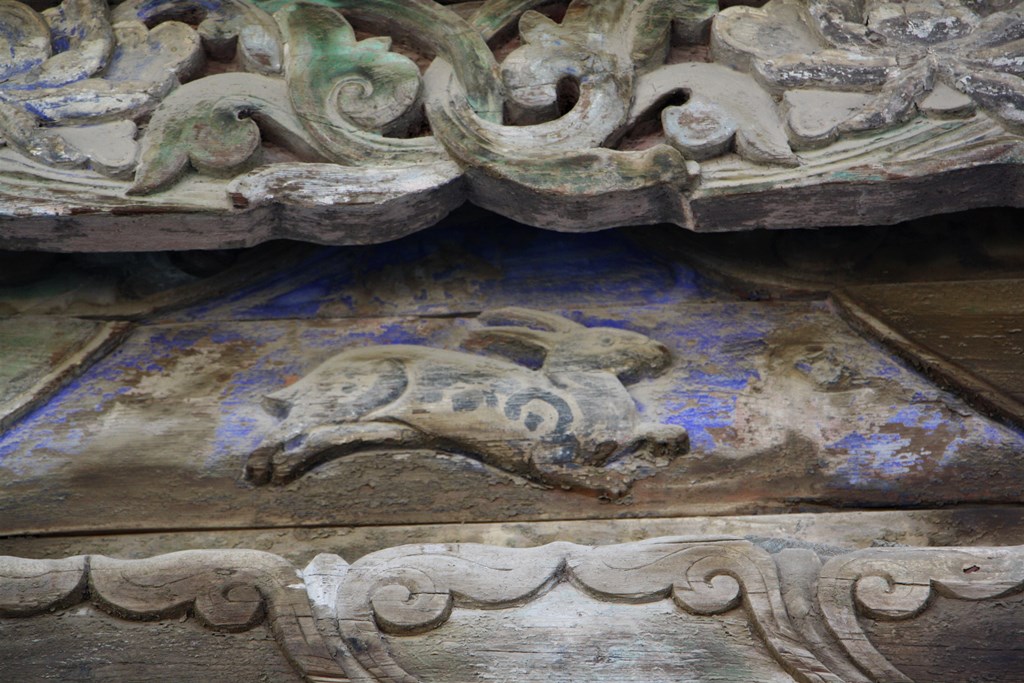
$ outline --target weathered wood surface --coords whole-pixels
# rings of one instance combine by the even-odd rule
[[[0,69],[0,247],[62,251],[240,247],[283,236],[341,245],[386,241],[428,227],[467,201],[521,221],[558,230],[587,231],[618,225],[668,222],[697,231],[885,223],[967,207],[1020,204],[1021,111],[1020,48],[1011,27],[1020,20],[1012,6],[957,4],[955,13],[941,0],[916,3],[913,17],[831,0],[771,0],[762,8],[735,6],[719,11],[718,2],[615,0],[601,3],[335,2],[328,6],[271,0],[182,5],[67,1],[40,14],[21,2],[5,3],[10,59]]]
[[[1020,432],[994,423],[855,332],[822,301],[745,302],[663,252],[632,244],[616,233],[566,237],[501,223],[501,231],[481,231],[477,221],[378,247],[318,249],[233,293],[141,320],[125,343],[29,417],[0,436],[0,466],[6,481],[0,517],[4,534],[226,527],[439,523],[667,516],[862,507],[1020,502],[1017,462],[1024,445]],[[477,355],[461,346],[468,333],[485,329],[475,312],[526,303],[594,328],[608,326],[637,332],[669,348],[672,363],[659,375],[626,386],[642,422],[686,428],[691,439],[691,453],[636,471],[630,494],[609,505],[588,491],[543,488],[544,481],[484,463],[479,453],[387,448],[333,460],[284,485],[252,486],[242,475],[247,460],[284,423],[261,407],[264,397],[300,380],[333,355],[380,344],[400,344]]]
[[[746,299],[790,299],[800,297],[819,297],[840,289],[872,285],[924,282],[973,282],[987,280],[1010,280],[1024,278],[1024,245],[1020,238],[1020,209],[965,210],[891,226],[873,226],[852,232],[842,227],[707,234],[685,234],[667,227],[630,231],[640,243],[671,254],[699,271],[702,276]]]
[[[42,252],[0,251],[0,319],[15,316],[47,316],[104,320],[136,320],[234,292],[263,278],[269,270],[286,267],[308,257],[312,245],[277,242],[246,250],[193,251],[175,252],[47,254]],[[30,274],[11,282],[2,281],[10,266],[19,262],[38,263]]]
[[[924,548],[896,547],[849,550],[794,541],[675,536],[607,546],[587,546],[564,542],[518,549],[468,543],[407,545],[380,550],[349,563],[336,554],[319,554],[303,570],[274,555],[245,550],[186,551],[131,561],[95,555],[53,561],[0,557],[0,624],[9,653],[0,666],[9,677],[60,675],[110,681],[128,675],[166,677],[166,654],[151,660],[137,657],[158,646],[191,646],[189,668],[238,644],[238,653],[210,670],[214,678],[233,670],[236,680],[259,680],[267,669],[281,671],[275,648],[306,681],[524,680],[539,677],[555,680],[732,681],[831,683],[880,681],[928,683],[951,680],[1015,681],[1024,673],[1021,639],[1024,580],[1020,546]],[[187,629],[186,620],[214,631],[255,633],[245,641],[212,642]],[[57,627],[46,639],[52,647],[78,636],[81,641],[56,658],[35,642],[44,626]],[[156,622],[108,627],[97,610],[80,606],[84,601],[118,619]],[[118,662],[110,662],[110,645],[130,639]],[[78,668],[69,670],[70,656],[78,656]],[[266,618],[273,642],[261,625]]]
[[[112,349],[128,333],[129,325],[122,323],[107,323],[67,318],[60,319],[22,316],[14,319],[0,319],[0,423],[1,432],[20,418],[45,403],[62,387],[83,371],[96,359]]]
[[[213,683],[268,682],[297,683],[303,679],[288,662],[265,625],[240,634],[212,632],[198,625],[195,618],[175,618],[144,624],[115,619],[95,608],[83,605],[17,621],[0,620],[0,677],[8,681],[150,681],[173,683],[184,681],[209,681]]]
[[[58,398],[0,436],[6,481],[2,520],[4,533],[308,524],[386,524],[727,513],[794,509],[802,505],[933,505],[976,502],[1018,502],[1022,484],[1016,468],[1024,443],[1019,432],[997,425],[864,341],[828,310],[815,303],[775,304],[679,305],[671,322],[664,321],[662,306],[590,308],[579,311],[578,321],[633,329],[668,346],[674,363],[661,377],[630,386],[644,422],[685,427],[692,443],[691,453],[637,472],[631,494],[610,505],[585,492],[543,488],[516,474],[462,455],[394,447],[332,460],[287,485],[253,486],[242,478],[247,457],[273,436],[279,422],[260,407],[263,397],[304,376],[340,350],[377,343],[406,343],[452,349],[475,321],[464,318],[400,318],[176,324],[139,327],[123,345],[65,388]]]
[[[862,286],[845,290],[838,300],[850,318],[941,383],[960,389],[979,407],[1018,425],[1024,425],[1024,279],[975,282],[944,282]]]
[[[585,545],[603,545],[633,542],[664,535],[709,536],[737,536],[764,543],[774,551],[789,546],[833,548],[852,550],[876,546],[969,546],[1014,545],[1024,534],[1024,507],[994,506],[963,506],[947,509],[793,513],[743,516],[685,517],[655,517],[630,519],[562,520],[543,522],[515,521],[508,522],[331,527],[296,527],[196,530],[111,534],[91,533],[85,541],[82,536],[0,536],[0,555],[58,560],[82,551],[86,543],[90,552],[128,559],[140,559],[165,553],[208,548],[252,548],[282,556],[297,566],[306,566],[318,553],[336,553],[351,560],[391,547],[410,544],[479,543],[509,547],[527,547],[566,540]]]

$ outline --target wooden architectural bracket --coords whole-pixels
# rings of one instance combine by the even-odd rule
[[[983,651],[969,653],[978,676],[994,672],[993,680],[1018,680],[1024,668],[1020,655],[1021,595],[1024,590],[1024,548],[875,548],[846,553],[792,547],[773,553],[743,538],[669,538],[594,548],[561,542],[523,550],[473,544],[409,545],[375,552],[350,565],[336,555],[320,554],[302,572],[274,554],[243,550],[184,551],[142,560],[117,560],[96,555],[48,561],[0,557],[0,628],[10,628],[23,618],[67,608],[86,599],[116,617],[154,621],[191,613],[210,629],[243,632],[266,620],[284,655],[308,681],[431,681],[430,670],[448,672],[443,680],[458,680],[467,663],[482,676],[510,652],[529,659],[539,671],[565,657],[575,644],[614,633],[615,643],[633,638],[668,649],[667,680],[677,680],[710,647],[715,666],[734,666],[734,680],[792,680],[808,683],[937,681],[949,679],[910,676],[907,671],[926,669],[928,660],[957,647],[955,634],[933,629],[929,641],[901,643],[899,634],[877,626],[923,618],[940,596],[948,601],[938,608],[947,632],[986,628],[989,621],[1009,631],[992,644],[991,662]],[[573,671],[576,680],[622,680],[612,666]],[[588,609],[598,604],[617,605],[618,622],[588,621]],[[653,636],[659,618],[676,624],[668,635]],[[687,680],[719,680],[717,670]],[[487,624],[486,651],[475,649]],[[643,608],[666,601],[675,606],[670,610]],[[967,621],[962,628],[949,623],[950,614]],[[640,652],[639,660],[665,654]],[[497,623],[485,615],[506,613]]]
[[[738,6],[720,11],[713,0],[506,1],[340,0],[318,4],[277,0],[220,0],[213,2],[66,0],[40,13],[21,1],[0,2],[3,52],[14,57],[0,66],[0,216],[0,248],[59,250],[229,248],[282,237],[340,244],[381,242],[428,227],[466,200],[527,224],[571,232],[667,221],[695,231],[875,224],[975,206],[1016,205],[1024,120],[1023,66],[1018,2],[921,0],[905,10],[900,1],[772,0],[760,8]]]

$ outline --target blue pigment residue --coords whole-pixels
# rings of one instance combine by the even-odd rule
[[[182,320],[311,318],[321,316],[372,315],[376,316],[448,314],[509,305],[530,305],[538,308],[561,309],[567,301],[580,306],[725,300],[736,301],[733,295],[722,292],[687,266],[667,261],[615,231],[569,235],[537,230],[492,217],[484,230],[478,223],[436,227],[383,245],[318,249],[300,263],[225,297],[186,309],[178,315]]]

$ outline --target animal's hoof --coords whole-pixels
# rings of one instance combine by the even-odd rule
[[[593,488],[597,491],[598,497],[604,500],[616,500],[621,498],[629,493],[634,482],[633,477],[622,473],[614,472],[607,472],[600,479]]]
[[[271,482],[273,471],[272,460],[277,449],[273,447],[269,447],[265,446],[257,449],[249,456],[244,468],[244,478],[251,483],[258,486],[265,485]]]
[[[690,449],[690,440],[687,432],[684,430],[679,434],[674,436],[672,439],[654,443],[653,453],[655,457],[672,459],[687,454]]]
[[[623,483],[605,487],[601,487],[598,491],[598,497],[603,500],[617,500],[622,498],[629,493],[631,486],[630,484]]]
[[[639,449],[646,452],[651,456],[658,459],[672,459],[688,453],[690,449],[690,443],[687,431],[682,427],[671,425],[655,425],[644,431],[644,436],[639,442]]]

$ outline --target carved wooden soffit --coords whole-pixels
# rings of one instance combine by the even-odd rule
[[[559,230],[592,230],[618,225],[669,222],[694,230],[880,223],[970,206],[1021,203],[1015,185],[1024,128],[1024,19],[1017,1],[772,0],[760,8],[739,6],[720,11],[711,0],[575,0],[565,5],[530,0],[439,3],[422,0],[342,0],[313,4],[278,0],[156,1],[69,0],[39,13],[22,2],[0,1],[3,61],[0,75],[0,246],[65,250],[202,248],[251,244],[278,236],[342,244],[386,241],[432,224],[466,200],[523,222]]]
[[[534,675],[600,638],[609,638],[607,657],[572,672],[573,680],[655,680],[717,680],[728,666],[733,680],[796,681],[806,683],[939,681],[952,679],[907,673],[927,670],[929,661],[955,652],[964,630],[1007,633],[988,642],[992,652],[970,650],[971,670],[986,680],[1017,680],[1024,669],[1020,656],[1021,594],[1024,590],[1024,547],[980,548],[875,548],[845,553],[789,548],[772,554],[753,542],[732,538],[663,538],[600,548],[558,543],[523,550],[471,544],[401,546],[368,555],[350,565],[336,555],[318,555],[303,572],[272,554],[243,550],[184,551],[142,560],[117,560],[95,555],[48,561],[0,557],[0,623],[9,637],[17,638],[17,618],[41,615],[88,600],[111,615],[128,619],[159,620],[191,613],[212,630],[245,631],[266,620],[284,654],[308,681],[432,681],[431,667],[456,681],[464,667],[481,677],[510,655],[528,659]],[[637,640],[636,660],[616,670],[616,658],[628,660],[626,640]],[[927,621],[932,610],[938,613],[922,641],[916,621]],[[692,668],[708,656],[713,666],[702,673]],[[646,670],[644,660],[656,660],[657,667]]]

